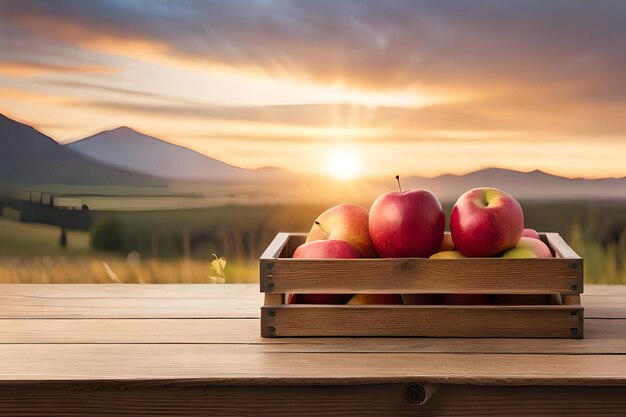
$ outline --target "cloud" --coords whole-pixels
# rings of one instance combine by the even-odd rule
[[[462,103],[437,105],[415,108],[385,106],[381,107],[371,107],[347,104],[320,104],[253,106],[220,106],[197,103],[152,103],[94,99],[90,100],[75,100],[71,102],[74,106],[124,114],[136,114],[164,118],[191,119],[199,122],[218,121],[230,121],[242,124],[260,124],[268,127],[275,126],[298,128],[299,136],[290,136],[293,141],[306,141],[317,134],[319,129],[326,129],[331,135],[334,128],[338,136],[344,135],[360,141],[419,142],[423,139],[445,141],[498,140],[509,137],[528,142],[559,138],[566,141],[586,140],[591,136],[613,136],[626,135],[626,126],[622,120],[626,105],[581,108],[559,102],[553,103],[548,112],[545,108],[529,109],[523,105],[500,103]],[[261,131],[254,131],[258,141],[274,141]]]
[[[43,80],[41,84],[58,87],[67,88],[90,92],[101,92],[135,98],[157,100],[163,102],[185,104],[195,106],[200,105],[199,103],[194,101],[162,94],[148,92],[125,88],[82,81],[52,80]]]
[[[178,60],[186,64],[217,65],[279,76],[289,76],[324,83],[340,82],[359,88],[385,88],[501,89],[520,92],[530,83],[540,85],[546,93],[557,93],[564,88],[584,92],[591,90],[598,99],[626,98],[626,81],[622,75],[626,67],[625,26],[626,2],[602,1],[593,2],[558,0],[549,1],[497,2],[486,0],[456,1],[391,1],[359,0],[336,2],[331,0],[254,2],[240,0],[218,1],[183,1],[149,0],[128,2],[95,0],[87,1],[58,0],[54,1],[3,1],[3,17],[19,24],[23,29],[64,42],[153,59]]]
[[[42,62],[32,62],[12,60],[0,60],[0,74],[12,76],[33,76],[54,73],[99,74],[119,72],[117,68],[104,66],[88,65],[70,65],[54,64]]]
[[[332,103],[268,106],[230,106],[210,105],[154,92],[148,85],[142,92],[127,80],[46,79],[37,81],[82,94],[68,105],[107,115],[107,121],[140,116],[146,121],[190,119],[207,130],[205,138],[262,142],[307,143],[330,138],[335,129],[345,129],[351,140],[376,143],[496,142],[506,139],[524,145],[528,142],[563,145],[590,140],[623,141],[626,136],[626,47],[625,2],[609,1],[530,0],[519,2],[480,0],[453,1],[365,0],[222,1],[112,0],[0,1],[0,52],[5,61],[33,63],[35,69],[52,72],[104,68],[119,56],[161,64],[204,69],[219,67],[311,83],[344,85],[354,90],[428,92],[467,96],[467,101],[412,108],[387,106],[373,107]],[[211,121],[225,121],[246,129],[234,129],[228,134],[210,129]],[[372,129],[367,135],[349,129]]]

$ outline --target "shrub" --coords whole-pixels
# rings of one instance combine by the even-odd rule
[[[110,251],[115,252],[119,252],[123,250],[123,231],[121,222],[115,218],[107,217],[103,217],[96,221],[90,231],[91,247],[98,250]]]

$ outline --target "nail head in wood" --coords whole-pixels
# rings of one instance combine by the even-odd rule
[[[576,291],[578,287],[576,286],[578,285],[572,285],[571,288],[573,291]]]
[[[276,331],[276,327],[274,326],[268,326],[268,329],[269,333],[275,333]]]
[[[275,317],[276,315],[276,311],[274,310],[269,310],[268,315],[272,317]]]

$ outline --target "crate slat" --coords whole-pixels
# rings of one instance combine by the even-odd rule
[[[504,260],[495,258],[439,259],[425,259],[411,258],[389,259],[330,259],[326,260],[308,259],[283,259],[262,263],[262,268],[271,269],[270,273],[265,275],[261,283],[263,292],[270,293],[312,292],[326,293],[457,293],[548,294],[552,293],[571,294],[579,294],[582,290],[582,278],[578,270],[572,269],[569,260],[561,259],[510,259]]]
[[[582,307],[576,306],[418,306],[411,305],[383,306],[367,305],[363,306],[289,305],[268,305],[261,308],[262,337],[331,336],[420,337],[516,337],[555,338],[582,338]]]
[[[570,258],[501,259],[497,258],[436,259],[412,258],[342,259],[299,259],[264,256],[260,262],[260,291],[267,293],[417,293],[476,293],[505,294],[580,294],[583,290],[583,275],[582,260],[577,256]],[[291,235],[280,233],[270,247],[277,255],[288,245]],[[570,255],[568,249],[560,247],[558,254]],[[549,242],[559,241],[550,233]],[[300,242],[302,234],[294,236]]]

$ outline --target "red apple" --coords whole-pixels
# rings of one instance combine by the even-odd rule
[[[450,231],[449,233],[447,230],[444,234],[442,242],[437,252],[452,251],[456,249],[453,242]]]
[[[494,256],[514,247],[521,238],[524,222],[523,212],[519,203],[512,197],[506,193],[494,188],[477,188],[468,191],[459,198],[452,210],[450,222],[451,235],[457,250],[469,257],[487,257]]]
[[[522,237],[527,237],[536,239],[540,240],[540,237],[538,233],[535,229],[528,228],[524,228],[522,232]]]
[[[381,195],[373,204],[370,210],[369,231],[376,250],[380,256],[393,258],[404,257],[428,257],[437,251],[442,242],[445,224],[445,219],[442,207],[438,199],[431,192],[424,190],[411,190],[403,192],[401,188],[399,192],[391,192]],[[400,185],[397,175],[398,185]]]
[[[444,296],[446,304],[451,305],[484,305],[489,304],[489,299],[488,295],[482,294],[445,294]]]
[[[537,257],[548,258],[552,258],[553,256],[551,251],[549,247],[544,243],[540,240],[528,237],[521,237],[519,241],[515,247],[517,249],[527,249],[534,253]]]
[[[363,257],[376,257],[376,252],[369,234],[369,226],[368,211],[364,208],[360,206],[352,204],[341,204],[325,211],[315,221],[306,239],[307,243],[320,240],[340,240],[348,242],[361,253]]]
[[[402,296],[399,294],[357,294],[349,300],[348,305],[388,305],[403,304]]]
[[[321,240],[303,244],[296,249],[292,258],[315,258],[319,259],[328,258],[362,258],[361,253],[348,243],[341,240]],[[293,294],[289,297],[288,304],[346,304],[352,296],[351,294]]]

